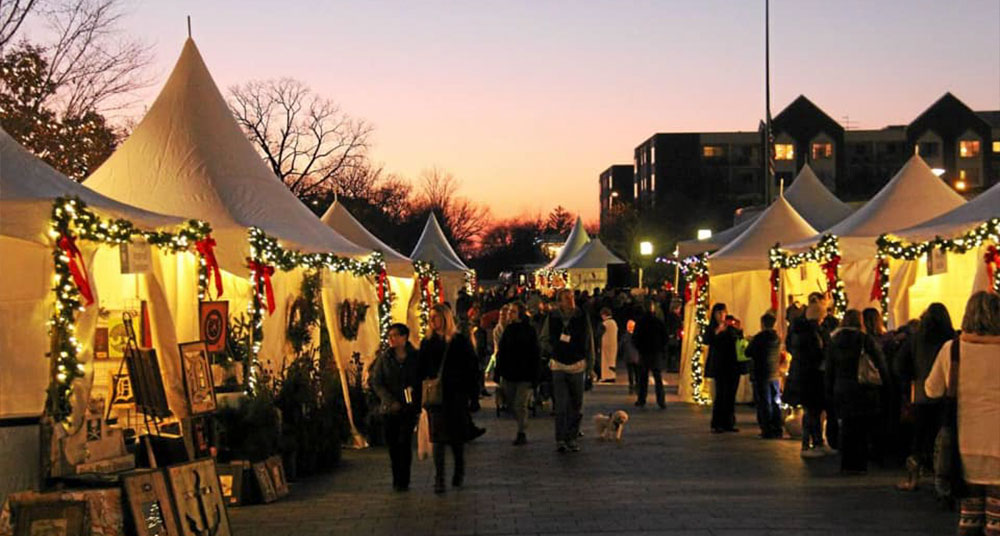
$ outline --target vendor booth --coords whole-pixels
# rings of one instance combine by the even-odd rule
[[[439,224],[435,215],[431,213],[419,238],[411,254],[410,259],[430,263],[437,271],[440,282],[440,288],[436,291],[439,299],[443,298],[455,307],[459,291],[463,289],[471,295],[475,290],[475,272],[465,265],[446,238]]]
[[[556,266],[555,270],[565,274],[569,287],[583,291],[591,292],[597,288],[606,288],[608,278],[608,265],[625,264],[625,261],[614,255],[599,239],[595,238],[584,245],[576,255]]]
[[[570,285],[567,272],[559,267],[568,262],[581,253],[590,242],[590,238],[583,225],[582,219],[579,215],[566,240],[553,259],[542,268],[535,272],[536,286],[540,288],[560,288]]]

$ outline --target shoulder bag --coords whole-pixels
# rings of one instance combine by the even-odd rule
[[[443,393],[442,376],[444,367],[450,346],[450,340],[445,345],[440,365],[437,374],[434,378],[427,378],[422,381],[422,405],[427,408],[440,406],[443,402]]]
[[[950,365],[947,389],[943,400],[944,408],[944,422],[935,441],[934,460],[934,468],[936,475],[936,480],[951,490],[949,494],[952,498],[962,498],[967,496],[968,487],[964,479],[964,472],[959,447],[959,431],[957,413],[958,402],[957,395],[957,390],[959,379],[960,341],[957,335],[952,342],[950,354]]]
[[[860,386],[881,386],[883,382],[878,368],[875,363],[873,357],[865,350],[866,340],[862,338],[861,345],[861,349],[858,363],[857,376],[857,381]]]

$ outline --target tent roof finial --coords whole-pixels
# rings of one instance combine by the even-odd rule
[[[192,36],[191,25],[191,18],[189,14],[187,17],[187,26],[188,36],[189,40]]]

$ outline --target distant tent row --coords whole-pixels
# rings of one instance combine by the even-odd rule
[[[591,239],[584,228],[582,218],[578,217],[563,246],[552,260],[541,270],[539,274],[554,274],[558,278],[566,277],[561,283],[571,288],[588,291],[592,291],[597,288],[606,288],[608,281],[607,270],[609,265],[626,263],[610,251],[599,238]]]

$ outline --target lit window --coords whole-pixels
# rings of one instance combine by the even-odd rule
[[[634,183],[634,196],[633,194],[634,199],[639,199],[639,183],[637,179]]]
[[[833,147],[832,143],[813,143],[811,148],[812,160],[829,159],[832,157],[833,151]]]
[[[959,172],[959,181],[967,185],[976,186],[980,185],[979,174],[979,169],[960,169]]]
[[[656,156],[655,146],[651,148],[651,163],[654,163],[655,165],[655,160]]]
[[[1000,140],[994,140],[992,143],[992,151],[995,153],[1000,153]]]
[[[980,142],[977,140],[963,140],[959,142],[959,153],[961,158],[971,158],[978,157],[980,152]]]
[[[794,144],[775,144],[774,147],[775,156],[775,160],[794,160],[795,156],[794,151]]]
[[[708,158],[716,158],[723,157],[725,154],[724,147],[720,146],[712,145],[705,145],[702,147],[703,157]]]
[[[655,172],[651,174],[651,183],[650,190],[651,192],[655,192],[656,186],[656,179]]]
[[[609,190],[613,188],[612,181],[612,176],[609,175],[607,179],[607,187]]]

